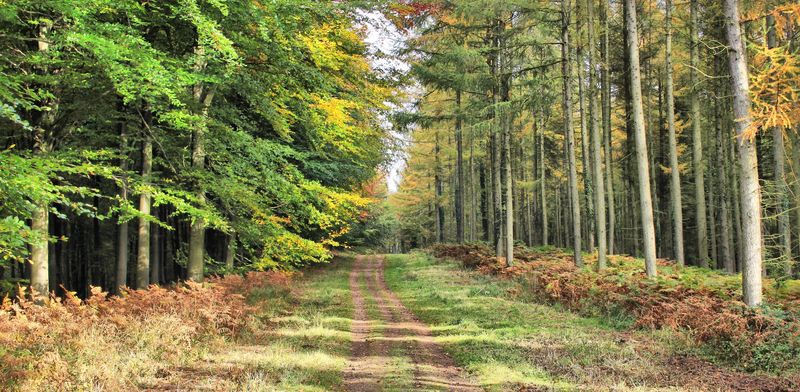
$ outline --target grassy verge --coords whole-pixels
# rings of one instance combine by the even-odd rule
[[[219,390],[262,391],[317,391],[340,390],[344,387],[342,376],[350,351],[350,331],[353,312],[348,280],[352,258],[338,258],[331,264],[311,269],[288,286],[265,286],[251,290],[248,301],[260,308],[248,329],[250,333],[237,340],[236,344],[205,356],[203,368],[211,369],[205,379],[213,388]]]
[[[387,283],[400,297],[402,301],[438,334],[437,338],[458,364],[476,376],[482,385],[490,390],[516,390],[521,387],[563,390],[585,389],[598,390],[630,390],[660,388],[703,390],[703,385],[712,385],[724,389],[755,382],[759,379],[736,373],[726,373],[705,362],[685,358],[679,350],[686,346],[678,335],[667,331],[633,332],[622,330],[601,318],[581,317],[558,307],[540,305],[525,296],[518,283],[466,271],[454,262],[441,261],[422,254],[389,256],[386,274]],[[688,372],[686,368],[695,368],[694,373]]]
[[[308,391],[339,390],[342,385],[342,373],[349,355],[352,306],[348,284],[348,273],[352,260],[344,258],[308,271],[301,277],[278,273],[259,273],[210,279],[204,284],[186,283],[174,288],[155,288],[131,292],[122,297],[108,298],[98,291],[85,302],[73,297],[44,306],[24,300],[0,303],[0,390],[40,391],[63,390],[100,390],[107,391],[146,390]]]

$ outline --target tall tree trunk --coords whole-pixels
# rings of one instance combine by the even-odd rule
[[[189,252],[187,266],[187,279],[202,282],[204,275],[205,239],[205,221],[201,218],[197,218],[191,223],[189,245]],[[193,129],[193,141],[191,157],[192,161],[192,168],[197,171],[202,171],[205,167],[205,125],[199,125]],[[202,118],[206,119],[208,116],[208,110],[214,98],[214,91],[203,87],[200,83],[194,87],[194,97],[201,106]],[[200,201],[205,201],[205,193],[202,189],[202,185],[198,185],[197,192],[197,196]]]
[[[795,201],[794,206],[796,236],[798,245],[797,254],[800,255],[800,128],[799,126],[792,141],[792,158],[793,182],[793,192]]]
[[[577,175],[573,128],[572,123],[571,82],[571,75],[569,50],[569,27],[570,23],[569,4],[569,0],[563,0],[561,6],[561,41],[563,91],[562,108],[564,116],[564,128],[568,160],[569,180],[569,192],[572,212],[573,228],[573,238],[574,260],[575,265],[579,267],[583,267],[582,250],[582,245],[581,212],[577,182]]]
[[[126,221],[118,224],[118,230],[116,267],[115,294],[121,294],[121,289],[127,285],[127,274],[129,258],[129,223]],[[119,192],[119,196],[123,202],[127,202],[128,196],[128,186],[126,174],[123,174],[129,170],[127,126],[125,119],[121,118],[119,123],[120,147],[122,154],[120,161],[120,168],[123,173]],[[125,107],[120,104],[120,108]]]
[[[150,284],[159,284],[162,273],[161,246],[160,247],[161,239],[160,228],[156,225],[152,225],[150,232],[150,237],[151,241],[150,250]]]
[[[596,239],[598,246],[598,261],[597,268],[602,269],[606,267],[607,261],[607,236],[604,180],[602,166],[602,151],[599,126],[597,99],[597,64],[596,47],[594,37],[594,0],[587,0],[589,61],[590,67],[588,78],[589,82],[589,106],[591,125],[591,149],[594,186],[595,219]]]
[[[774,172],[778,202],[777,205],[778,232],[779,240],[780,258],[783,265],[783,272],[785,276],[792,276],[792,250],[789,195],[785,166],[786,154],[784,140],[784,131],[783,127],[774,127],[772,130],[773,138]],[[774,49],[777,45],[777,39],[775,29],[775,20],[773,15],[766,16],[768,46]]]
[[[699,58],[699,25],[698,21],[699,5],[699,0],[691,0],[690,9],[690,34],[691,38],[690,51],[690,78],[692,87],[691,100],[691,107],[693,148],[693,165],[695,185],[695,197],[697,229],[697,246],[699,266],[708,267],[709,261],[708,241],[706,212],[704,175],[705,165],[703,158],[703,145],[700,120],[700,108],[698,88],[699,80],[698,76]]]
[[[145,217],[150,215],[151,211],[151,196],[147,190],[141,192],[139,200],[139,212],[143,216],[139,218],[137,250],[136,289],[146,289],[150,283],[150,249],[151,245],[150,230],[150,221]],[[146,118],[143,129],[144,133],[142,144],[142,162],[141,175],[149,183],[152,172],[153,144],[149,128],[149,119]]]
[[[576,56],[578,60],[577,79],[578,83],[579,109],[583,172],[584,196],[586,201],[585,212],[587,224],[587,229],[588,247],[591,252],[595,252],[595,220],[594,197],[591,158],[589,151],[590,137],[587,125],[586,117],[583,69],[585,63],[583,50],[580,44],[576,49]],[[580,23],[576,27],[577,36],[580,38]],[[579,5],[581,0],[578,0]]]
[[[608,0],[602,0],[601,20],[603,27],[603,35],[601,48],[602,52],[602,72],[601,77],[603,132],[605,159],[605,175],[607,199],[608,203],[607,207],[608,217],[608,236],[607,245],[609,254],[614,254],[614,248],[616,224],[615,204],[613,178],[611,136],[611,98],[610,75],[609,32],[608,16],[609,4]]]
[[[435,157],[434,178],[435,201],[434,203],[435,207],[436,237],[436,241],[440,243],[444,243],[444,231],[445,221],[444,208],[442,204],[443,192],[443,184],[441,172],[441,167],[440,152],[441,150],[438,130],[435,130],[435,136],[434,153]]]
[[[495,19],[492,41],[493,48],[492,63],[493,82],[492,89],[493,118],[492,122],[493,126],[491,131],[492,155],[492,169],[493,193],[494,204],[493,205],[494,218],[493,220],[495,249],[497,257],[503,257],[503,245],[502,241],[503,237],[502,212],[503,211],[502,200],[503,195],[502,188],[501,175],[502,148],[501,150],[502,137],[499,123],[500,119],[498,111],[499,79],[499,53],[500,49],[499,40],[501,21]]]
[[[728,49],[734,104],[735,127],[739,152],[740,189],[743,235],[743,262],[742,269],[743,297],[745,304],[752,307],[760,305],[762,301],[762,259],[761,194],[758,177],[758,163],[754,141],[750,135],[752,123],[746,53],[743,45],[739,17],[739,7],[738,0],[725,0],[725,19],[728,42]]]
[[[541,213],[542,235],[542,245],[547,246],[549,237],[548,209],[547,208],[546,189],[544,145],[544,129],[540,129],[539,150],[539,161],[540,203]],[[534,118],[534,132],[538,127],[538,120]]]
[[[639,194],[641,209],[641,218],[643,233],[644,251],[646,272],[649,277],[653,277],[657,275],[656,264],[656,243],[650,185],[650,177],[646,136],[644,125],[644,119],[642,103],[641,80],[639,65],[638,33],[637,29],[635,0],[625,0],[625,6],[627,11],[625,22],[628,34],[627,39],[627,47],[630,58],[630,67],[632,120],[634,129],[636,149],[637,165],[639,180]]]
[[[683,223],[681,194],[680,173],[678,161],[677,145],[675,125],[675,116],[673,84],[673,71],[671,59],[672,51],[672,29],[671,25],[672,11],[672,0],[666,0],[665,4],[666,8],[665,22],[666,36],[666,53],[665,57],[666,67],[666,90],[667,116],[669,139],[670,159],[671,179],[670,193],[673,222],[674,248],[674,255],[679,266],[685,266],[684,252]]]
[[[30,259],[31,263],[30,270],[30,282],[32,290],[46,302],[49,297],[49,204],[45,201],[37,201],[31,216],[31,229],[43,236],[41,241],[31,245]],[[38,123],[35,131],[34,154],[44,155],[50,152],[51,146],[48,140],[50,129],[55,121],[56,104],[45,101],[43,105],[51,110],[41,110],[38,114]],[[49,23],[41,22],[38,28],[37,45],[39,53],[49,51],[49,41],[47,37],[49,30]]]
[[[463,165],[463,143],[462,128],[461,105],[461,90],[457,89],[455,93],[456,106],[455,121],[456,163],[456,177],[455,198],[456,232],[456,240],[459,244],[463,244],[465,240],[465,211],[464,207],[465,197],[465,193],[464,189],[465,179]]]
[[[227,272],[229,273],[233,271],[237,248],[237,243],[236,234],[231,234],[228,238],[225,256],[225,263]]]
[[[505,249],[506,261],[508,267],[513,266],[514,227],[513,188],[513,178],[511,148],[511,115],[506,111],[503,116],[503,124],[505,167],[505,180],[506,184],[505,201],[506,207]],[[504,101],[508,102],[508,86],[506,86],[505,91]],[[510,83],[507,80],[506,84]]]

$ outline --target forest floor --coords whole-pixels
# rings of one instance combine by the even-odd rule
[[[776,377],[754,375],[720,367],[694,355],[683,338],[668,331],[636,331],[614,326],[598,318],[582,317],[557,307],[534,303],[521,296],[512,282],[463,269],[457,262],[440,260],[421,254],[339,258],[331,265],[314,268],[285,288],[266,286],[252,292],[249,299],[260,306],[251,334],[205,354],[202,359],[189,366],[163,369],[154,378],[140,383],[142,388],[152,390],[347,391],[423,391],[674,390],[696,391],[761,390],[791,390],[797,385]]]

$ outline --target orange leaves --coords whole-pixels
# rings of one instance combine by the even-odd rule
[[[789,51],[787,47],[770,48],[763,46],[758,48],[753,61],[753,67],[755,71],[751,73],[751,84],[753,124],[754,129],[766,129],[774,127],[790,128],[800,122],[800,59]]]
[[[252,289],[265,286],[288,287],[294,274],[283,272],[252,272],[244,276],[235,275],[207,279],[206,283],[184,282],[173,288],[166,288],[154,285],[147,290],[126,290],[122,296],[111,297],[99,287],[91,287],[91,297],[82,301],[69,292],[64,299],[55,298],[46,305],[38,305],[26,297],[26,289],[16,301],[4,298],[0,307],[0,360],[4,364],[0,374],[0,389],[8,385],[16,385],[25,380],[37,379],[42,383],[38,390],[81,390],[78,378],[83,376],[73,369],[88,359],[76,354],[91,350],[87,355],[109,356],[108,362],[102,366],[114,367],[114,355],[129,355],[136,353],[136,362],[147,356],[142,351],[152,350],[176,358],[186,355],[197,344],[217,336],[234,336],[244,328],[254,310],[253,305],[247,303],[245,296]],[[110,372],[107,379],[94,380],[108,390],[127,390],[122,375]],[[175,325],[158,325],[167,317]],[[147,336],[153,340],[140,341],[137,336]],[[42,357],[31,353],[49,353]],[[166,330],[178,326],[180,331]]]
[[[539,251],[522,248],[515,249],[517,262],[514,267],[508,269],[502,259],[495,258],[491,249],[482,245],[437,245],[431,248],[433,256],[454,258],[462,262],[465,267],[474,268],[483,273],[504,277],[514,277],[524,283],[520,286],[544,303],[557,303],[578,313],[597,314],[623,314],[634,318],[634,327],[653,329],[666,328],[691,332],[691,337],[700,342],[714,342],[736,347],[741,358],[734,358],[740,365],[748,363],[761,345],[768,346],[774,341],[789,345],[797,344],[800,328],[796,313],[747,309],[738,299],[742,294],[724,286],[716,287],[707,281],[722,277],[687,269],[675,272],[666,269],[657,280],[647,279],[641,271],[641,261],[627,256],[614,256],[610,258],[610,268],[598,273],[589,269],[577,270],[573,264],[571,254],[558,250]],[[782,299],[776,304],[787,310],[792,310],[792,299]],[[660,259],[659,265],[663,267],[670,263]],[[691,279],[700,279],[699,283],[692,283]],[[591,257],[587,257],[587,263],[592,263]]]
[[[755,49],[752,59],[750,77],[752,104],[751,112],[753,119],[752,127],[746,135],[753,138],[758,131],[778,127],[790,129],[800,123],[800,60],[796,51],[786,40],[788,33],[797,29],[800,24],[800,2],[773,7],[768,12],[752,12],[746,16],[750,21],[771,16],[773,21],[772,26],[767,26],[768,30],[773,28],[776,41],[773,48],[769,46],[765,35],[759,45],[753,45]]]

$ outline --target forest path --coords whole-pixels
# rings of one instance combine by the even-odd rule
[[[417,390],[482,391],[477,385],[468,380],[463,370],[457,367],[436,341],[429,327],[418,320],[414,314],[405,307],[394,293],[387,287],[384,275],[384,256],[357,256],[350,274],[349,280],[354,309],[354,317],[352,327],[352,358],[345,372],[345,386],[348,391]],[[405,379],[402,373],[410,373]]]

